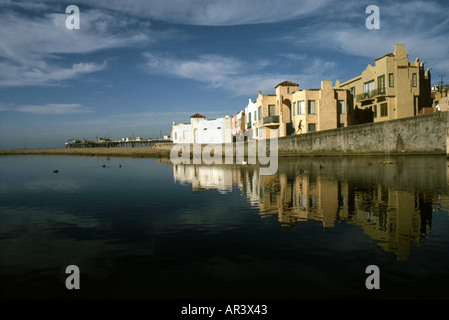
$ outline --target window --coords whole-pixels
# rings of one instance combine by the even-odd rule
[[[414,73],[412,75],[412,87],[417,87],[417,75],[418,74]]]
[[[258,108],[258,120],[261,120],[262,116],[262,108],[260,105]]]
[[[292,114],[294,117],[296,110],[296,102],[295,103],[294,101],[292,110]]]
[[[384,103],[380,105],[381,113],[381,117],[389,116],[388,115],[388,107],[387,103]]]
[[[287,93],[290,93],[290,89],[291,88],[287,87]]]
[[[316,130],[316,124],[314,123],[309,123],[308,126],[308,132],[315,132]]]
[[[316,114],[316,101],[314,100],[309,100],[308,103],[308,114]]]
[[[268,105],[268,112],[269,110],[268,114],[269,112],[268,116],[272,116],[276,115],[276,106],[274,105]]]
[[[177,139],[177,132],[175,132],[174,137],[176,141]]]
[[[345,123],[339,123],[338,126],[338,128],[341,128],[345,127]]]
[[[384,94],[385,92],[385,75],[383,75],[378,77],[378,93],[380,94]]]
[[[305,114],[305,106],[304,101],[298,101],[298,114]]]
[[[247,128],[251,128],[251,122],[252,124],[251,117],[251,113],[252,115],[251,111],[249,114],[248,112],[248,119]]]
[[[373,117],[376,118],[377,118],[377,105],[374,105],[373,108]]]
[[[364,83],[364,93],[366,97],[372,97],[374,90],[374,80]]]
[[[355,88],[356,87],[352,87],[351,86],[350,91],[353,96],[355,96],[356,93]]]
[[[217,130],[221,130],[221,127],[217,127]]]
[[[389,87],[394,87],[394,75],[395,74],[391,73],[389,75]]]
[[[338,114],[344,114],[346,113],[345,106],[345,101],[343,100],[338,100],[337,106],[337,110]]]

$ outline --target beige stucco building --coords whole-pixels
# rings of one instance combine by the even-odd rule
[[[324,130],[335,129],[353,124],[353,120],[352,103],[353,99],[349,89],[332,88],[332,81],[321,81],[321,89],[299,89],[299,84],[288,81],[284,81],[275,87],[275,94],[263,94],[259,91],[256,101],[257,108],[256,119],[254,126],[258,138],[270,138],[265,129],[277,129],[279,137],[295,134],[305,133]],[[298,128],[300,121],[302,130],[300,132]]]
[[[375,60],[375,66],[368,65],[361,75],[342,83],[337,80],[335,86],[336,89],[350,89],[354,99],[353,102],[355,114],[354,120],[356,124],[371,122],[376,122],[396,119],[415,116],[422,113],[423,109],[431,107],[431,93],[430,70],[424,71],[424,62],[420,62],[418,57],[414,62],[409,62],[409,57],[404,44],[396,44],[394,52],[385,55]]]

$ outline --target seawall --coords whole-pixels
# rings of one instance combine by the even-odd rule
[[[342,128],[279,138],[279,156],[318,155],[373,155],[416,154],[431,154],[446,155],[447,143],[448,111],[383,122],[358,125]]]
[[[407,118],[383,122],[358,125],[342,128],[284,137],[278,139],[278,155],[282,157],[297,156],[334,156],[357,155],[417,155],[421,154],[432,155],[449,155],[448,148],[448,142],[449,112],[437,112],[439,113],[428,114]],[[169,157],[173,144],[164,143],[153,146],[139,147],[89,148],[66,148],[44,149],[10,150],[0,150],[0,155],[29,154],[53,154],[76,155],[105,156],[163,157]],[[257,141],[232,144],[233,156],[236,156],[237,149],[244,147],[243,155],[247,156],[249,147],[257,150]],[[222,148],[222,155],[225,156],[225,145],[201,145],[201,149],[212,147],[208,150],[213,155],[214,147]],[[193,145],[178,145],[178,149],[182,149],[183,146],[192,153],[194,149]],[[256,154],[250,151],[251,156]],[[269,142],[267,146],[269,151]]]

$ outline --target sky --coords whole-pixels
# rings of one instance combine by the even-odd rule
[[[394,51],[395,43],[405,44],[411,62],[418,56],[431,69],[432,84],[438,83],[442,74],[447,85],[449,72],[449,0],[422,1],[310,0],[74,0],[21,1],[0,0],[0,149],[44,148],[63,147],[68,138],[95,140],[101,136],[115,140],[128,137],[156,138],[170,133],[173,122],[189,122],[191,114],[200,113],[210,119],[232,115],[244,109],[250,99],[255,100],[258,93],[273,94],[278,83],[288,80],[298,83],[300,89],[319,88],[322,80],[345,81],[358,75],[377,58]],[[379,7],[379,29],[368,29],[365,22],[373,13],[365,11],[370,4]],[[79,29],[67,29],[66,20],[73,24],[73,11],[65,12],[70,4],[79,7]]]

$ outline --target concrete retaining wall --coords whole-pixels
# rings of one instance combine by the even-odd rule
[[[446,154],[448,118],[448,112],[440,112],[425,115],[378,123],[373,123],[305,134],[279,138],[279,156],[308,155],[370,155],[393,154]]]

